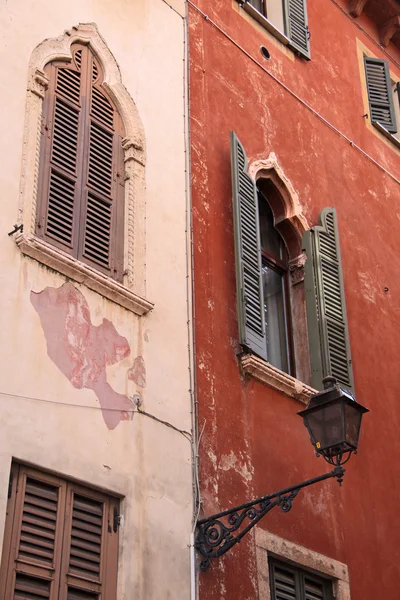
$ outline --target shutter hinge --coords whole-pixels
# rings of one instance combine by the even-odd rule
[[[11,471],[9,479],[8,492],[8,499],[10,499],[12,495],[13,478],[13,474]]]
[[[117,507],[114,507],[113,514],[113,530],[115,534],[117,532],[119,527],[123,524],[123,516],[120,515]]]

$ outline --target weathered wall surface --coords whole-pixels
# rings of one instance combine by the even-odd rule
[[[141,2],[77,1],[50,2],[43,0],[32,3],[14,0],[4,3],[0,14],[2,79],[1,88],[3,123],[1,131],[2,233],[0,244],[1,277],[0,415],[0,548],[3,533],[9,469],[12,457],[121,495],[123,522],[120,532],[118,598],[187,598],[189,593],[189,559],[187,550],[192,512],[190,440],[186,436],[134,411],[133,395],[140,394],[143,409],[185,431],[191,430],[188,364],[186,279],[184,114],[183,110],[184,2],[174,1],[175,11],[160,0]],[[146,144],[146,227],[145,256],[146,298],[155,303],[154,310],[142,318],[22,254],[8,233],[18,217],[28,66],[33,49],[46,38],[55,38],[77,23],[95,23],[119,65],[123,83],[136,104],[143,126]]]
[[[315,225],[322,207],[337,207],[357,400],[372,410],[365,420],[359,455],[350,461],[342,489],[333,480],[300,493],[290,514],[272,513],[259,525],[273,533],[349,565],[352,599],[374,600],[383,594],[394,599],[399,575],[398,546],[399,515],[396,507],[398,490],[392,470],[400,452],[397,368],[399,315],[399,183],[375,164],[374,160],[399,179],[399,150],[375,134],[366,123],[359,57],[360,42],[376,57],[388,58],[332,1],[308,0],[312,61],[300,60],[242,12],[234,0],[200,0],[196,3],[208,17],[208,21],[190,4],[191,60],[191,116],[194,208],[197,377],[200,412],[199,428],[206,421],[200,450],[202,495],[206,515],[317,475],[326,468],[321,459],[317,462],[303,426],[296,413],[303,405],[250,378],[241,379],[237,358],[238,344],[229,139],[229,130],[234,130],[245,147],[250,162],[266,158],[274,151],[283,171],[293,185],[309,225]],[[258,597],[254,542],[251,535],[225,557],[214,562],[210,571],[200,575],[200,598],[251,600]],[[391,45],[387,50],[393,58],[390,62],[392,73],[399,78],[399,50]],[[374,159],[369,159],[325,123],[319,114]],[[378,32],[364,16],[358,22],[376,40]],[[260,45],[266,46],[272,57],[267,61],[261,56]],[[286,91],[276,78],[293,92]],[[346,11],[349,3],[339,3]]]

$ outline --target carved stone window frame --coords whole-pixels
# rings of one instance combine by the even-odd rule
[[[278,369],[262,359],[252,354],[243,354],[240,358],[240,366],[243,374],[252,377],[274,389],[282,392],[286,395],[306,404],[312,394],[317,392],[304,382],[310,381],[310,367],[308,351],[308,337],[303,284],[304,280],[304,268],[306,257],[301,248],[303,233],[310,228],[307,220],[302,213],[298,196],[279,163],[275,153],[270,153],[267,159],[255,160],[249,165],[249,174],[261,187],[263,180],[270,188],[266,195],[273,214],[275,227],[281,234],[287,246],[290,257],[290,289],[292,313],[292,320],[297,322],[293,330],[293,344],[295,348],[295,355],[296,371],[299,378],[294,377]],[[305,347],[300,356],[299,350],[300,346]]]
[[[271,597],[268,558],[270,556],[285,561],[327,577],[332,580],[334,596],[335,600],[351,600],[349,576],[347,565],[331,558],[311,550],[259,528],[256,528],[255,534],[259,600],[270,600]]]
[[[153,308],[153,303],[146,299],[145,260],[145,167],[146,162],[144,129],[136,106],[122,82],[119,66],[94,23],[84,23],[73,27],[58,38],[48,39],[39,44],[32,53],[29,66],[19,206],[17,224],[23,226],[22,231],[16,235],[15,240],[22,253],[58,271],[64,275],[90,288],[138,315],[143,315]],[[123,143],[125,170],[124,266],[123,282],[119,283],[104,274],[74,258],[52,245],[40,239],[35,235],[42,119],[42,104],[49,81],[44,69],[45,65],[54,60],[72,60],[71,47],[74,43],[88,44],[100,63],[104,73],[104,88],[112,99],[122,119],[126,133]]]

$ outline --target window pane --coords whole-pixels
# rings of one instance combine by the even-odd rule
[[[282,249],[283,243],[280,235],[274,226],[274,220],[272,211],[264,197],[260,193],[258,196],[261,245],[263,249],[267,250],[270,254],[279,259],[282,259]]]
[[[288,360],[287,337],[285,311],[284,282],[283,275],[279,273],[266,264],[263,264],[263,276],[264,306],[266,327],[267,353],[268,361],[276,367],[284,371],[288,372]]]
[[[262,7],[262,0],[249,0],[249,4],[250,4],[255,7],[258,11],[262,13],[263,12]]]

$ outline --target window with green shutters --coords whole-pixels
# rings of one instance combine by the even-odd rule
[[[307,314],[311,369],[311,380],[312,386],[319,390],[323,389],[322,379],[329,375],[335,377],[339,383],[353,393],[353,378],[343,278],[336,210],[332,208],[326,208],[320,214],[320,224],[305,232],[303,239],[303,247],[307,256],[305,267],[305,293]]]
[[[332,582],[315,574],[274,559],[269,559],[271,600],[333,600],[333,595]]]
[[[274,219],[266,196],[259,190],[247,171],[247,158],[243,147],[236,135],[232,132],[231,137],[233,204],[235,240],[236,271],[240,342],[244,348],[253,352],[284,372],[293,372],[290,329],[290,296],[288,286],[289,268],[288,270],[289,255],[283,239],[274,226]]]
[[[285,372],[296,376],[297,367],[294,360],[296,353],[295,339],[303,340],[308,331],[311,385],[318,390],[323,390],[322,380],[330,374],[343,386],[354,394],[352,367],[337,218],[335,208],[327,208],[322,211],[319,224],[304,233],[302,244],[293,246],[294,231],[286,229],[287,237],[281,236],[275,225],[274,217],[268,206],[268,193],[272,196],[271,187],[267,188],[267,194],[262,193],[262,180],[255,182],[248,172],[248,163],[245,151],[237,136],[231,132],[231,147],[233,207],[239,340],[245,352],[253,353]],[[292,316],[291,306],[294,286],[287,277],[289,259],[296,260],[302,248],[305,253],[304,288],[307,322],[303,330]],[[296,305],[297,322],[304,307],[304,297],[296,295],[302,306]],[[291,255],[289,249],[294,247],[297,254]]]
[[[89,47],[81,44],[72,44],[72,61],[53,61],[44,68],[50,80],[43,105],[42,132],[39,177],[38,206],[36,220],[36,235],[75,258],[120,281],[123,275],[124,199],[124,168],[122,142],[124,135],[122,120],[103,85],[103,76],[101,66]]]
[[[389,65],[387,60],[373,58],[365,56],[364,61],[367,88],[371,123],[380,125],[390,133],[395,134],[398,128],[396,121],[392,84],[390,76]],[[399,102],[398,94],[396,100]]]
[[[310,37],[308,24],[306,0],[238,0],[241,5],[257,18],[260,14],[264,19],[264,24],[267,29],[270,22],[276,30],[281,32],[286,38],[286,40],[282,38],[281,41],[286,42],[288,46],[301,55],[306,58],[310,59]],[[252,11],[249,5],[254,8],[257,12]],[[263,24],[262,20],[258,19]]]

